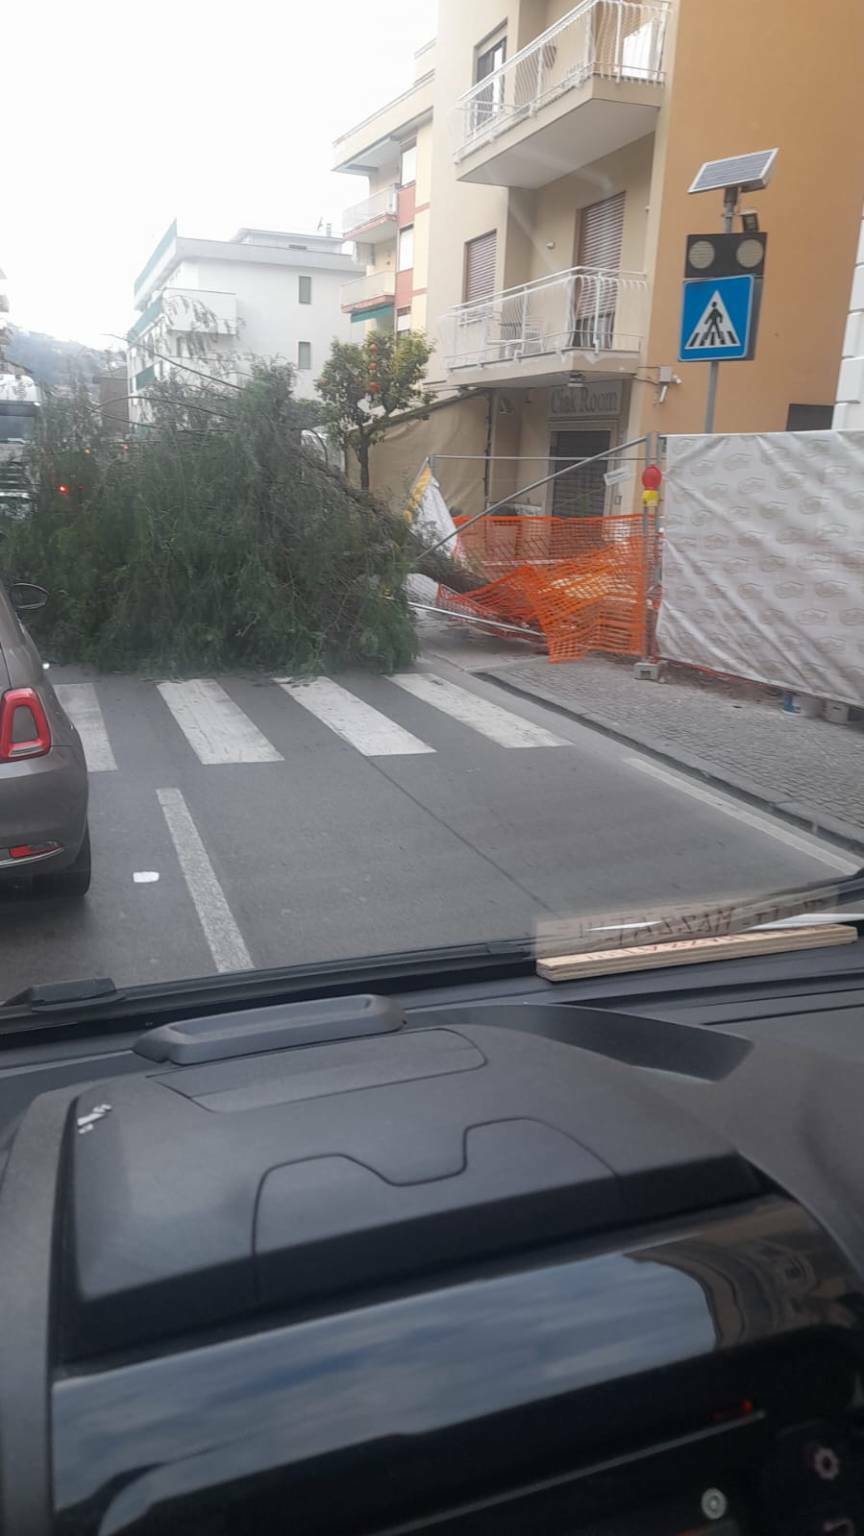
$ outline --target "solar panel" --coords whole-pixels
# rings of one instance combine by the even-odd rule
[[[688,191],[694,193],[737,187],[742,191],[750,191],[762,189],[770,179],[778,150],[774,148],[767,150],[717,160],[703,164]]]

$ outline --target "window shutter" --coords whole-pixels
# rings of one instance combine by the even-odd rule
[[[617,270],[620,266],[625,194],[621,193],[582,209],[580,222],[579,265]]]
[[[469,302],[486,297],[494,291],[496,258],[497,232],[493,231],[466,243],[465,278],[465,301]]]
[[[625,193],[622,193],[584,208],[580,214],[579,267],[606,269],[616,273],[620,268]],[[613,339],[617,284],[613,278],[595,277],[589,274],[577,279],[575,295],[573,345],[577,347],[611,347]]]

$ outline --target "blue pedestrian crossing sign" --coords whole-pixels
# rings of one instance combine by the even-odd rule
[[[706,361],[741,360],[752,356],[751,338],[754,316],[755,278],[751,275],[685,280],[683,287],[682,317],[679,353],[679,361]]]

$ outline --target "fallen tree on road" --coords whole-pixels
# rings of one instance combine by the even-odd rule
[[[416,649],[414,626],[403,581],[423,553],[423,542],[401,515],[382,506],[301,445],[309,411],[292,397],[290,368],[262,365],[243,388],[174,380],[158,387],[153,398],[152,421],[126,443],[110,436],[86,390],[47,405],[32,457],[34,507],[27,521],[3,525],[0,562],[5,579],[33,580],[49,588],[52,600],[39,621],[39,641],[57,660],[93,663],[107,669],[151,667],[170,672],[238,666],[304,671],[356,663],[387,671],[411,661]],[[440,552],[423,558],[422,571],[458,590],[469,590],[478,580]]]

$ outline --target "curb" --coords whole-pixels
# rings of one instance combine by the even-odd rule
[[[563,702],[555,692],[540,685],[525,686],[492,670],[478,670],[473,675],[524,698],[540,701],[561,713],[625,745],[637,746],[670,766],[686,771],[717,786],[734,792],[737,796],[758,806],[767,807],[778,816],[809,832],[821,834],[828,841],[852,846],[852,851],[864,853],[864,827],[837,818],[817,806],[787,798],[775,800],[758,784],[744,777],[720,770],[709,761],[677,750],[673,753],[662,737],[646,733],[639,734],[620,723],[596,714],[587,709]]]

